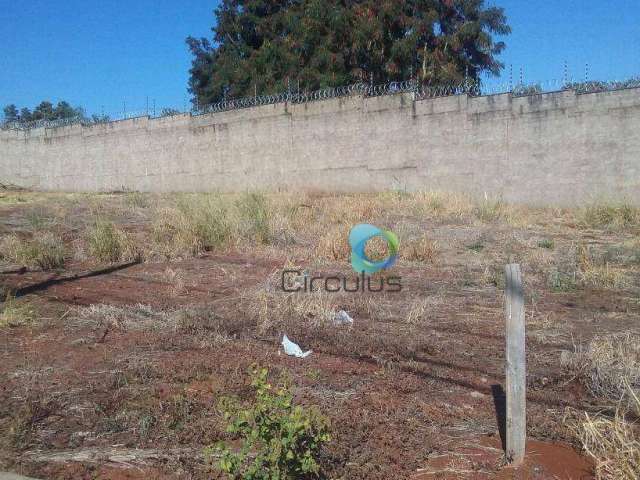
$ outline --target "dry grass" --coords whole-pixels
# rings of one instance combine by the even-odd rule
[[[579,245],[571,245],[557,250],[555,260],[548,274],[548,284],[552,290],[560,292],[572,291],[580,287],[588,287],[602,289],[624,289],[632,285],[628,276],[628,269],[621,265],[610,261],[607,251],[602,252],[602,246],[598,249],[583,244]]]
[[[231,217],[235,221],[231,222],[236,233],[236,238],[241,238],[246,240],[253,244],[269,244],[272,239],[272,234],[270,221],[271,215],[270,205],[265,195],[257,192],[251,192],[241,195],[235,202],[235,211],[236,215]]]
[[[318,200],[318,209],[321,214],[321,222],[331,224],[345,224],[351,226],[358,223],[369,223],[373,222],[380,217],[386,206],[384,203],[384,198],[377,195],[358,194],[354,195],[333,196],[323,197]]]
[[[69,324],[74,327],[126,331],[165,331],[193,335],[203,340],[206,339],[215,341],[224,340],[251,330],[253,323],[249,325],[246,320],[220,316],[210,309],[204,308],[188,308],[165,311],[156,310],[149,306],[141,304],[123,307],[103,304],[95,304],[90,306],[77,309],[75,313],[69,317]]]
[[[412,302],[406,315],[405,320],[408,324],[413,325],[421,325],[423,322],[426,314],[428,310],[429,304],[427,300],[423,299],[417,299]]]
[[[493,222],[505,217],[507,213],[507,205],[501,200],[496,200],[484,199],[475,206],[474,212],[477,218],[482,222]]]
[[[306,327],[312,327],[324,326],[330,322],[336,310],[335,296],[322,291],[317,291],[306,293],[288,293],[259,290],[248,297],[246,303],[247,307],[246,312],[256,323],[259,334],[263,335],[268,333],[279,334],[285,331],[290,327],[292,322],[302,323]]]
[[[640,401],[635,391],[627,383],[626,388],[630,404],[627,408],[619,405],[613,418],[602,415],[591,415],[585,412],[584,416],[569,423],[569,428],[580,441],[584,450],[595,462],[596,479],[603,480],[636,479],[640,477],[640,431],[637,424],[629,418],[638,418],[640,414]]]
[[[154,215],[152,225],[152,234],[155,252],[169,259],[174,258],[197,256],[209,250],[223,250],[232,246],[244,246],[267,245],[276,242],[283,244],[293,243],[294,237],[290,217],[281,210],[275,216],[271,204],[266,195],[258,192],[249,192],[241,195],[197,194],[187,194],[179,195],[174,203],[158,209]]]
[[[35,267],[45,270],[49,270],[63,267],[65,263],[67,252],[64,244],[62,240],[54,234],[50,232],[36,232],[31,239],[21,239],[15,235],[10,235],[2,239],[0,243],[0,258],[10,263],[30,267]]]
[[[175,296],[179,296],[187,293],[187,290],[185,282],[184,273],[182,270],[175,270],[171,268],[167,268],[164,273],[166,279],[171,285],[172,294]]]
[[[579,214],[579,220],[582,225],[589,228],[624,229],[636,228],[640,227],[640,208],[624,203],[601,203],[591,205],[584,208]]]
[[[594,337],[587,346],[576,346],[573,354],[565,354],[562,359],[562,363],[572,374],[576,375],[595,396],[615,402],[622,398],[629,387],[636,391],[640,389],[640,335],[628,333]]]
[[[18,327],[30,325],[35,320],[35,313],[32,307],[26,302],[16,300],[16,299],[8,294],[5,300],[1,305],[0,316],[0,328],[7,327]]]
[[[622,288],[626,286],[627,282],[624,270],[614,266],[605,260],[595,255],[591,248],[584,246],[580,246],[577,251],[581,280],[586,285],[599,288]]]
[[[428,191],[424,191],[412,194],[403,198],[404,207],[409,211],[419,216],[425,216],[442,222],[447,221],[459,222],[470,216],[473,212],[475,206],[467,195],[448,192]]]
[[[349,258],[350,254],[350,248],[348,242],[348,237],[350,229],[349,225],[342,224],[340,225],[329,227],[326,232],[319,238],[316,250],[316,253],[319,257],[331,260],[345,260]]]
[[[439,252],[438,242],[431,239],[426,235],[423,235],[417,239],[401,242],[400,249],[400,258],[405,260],[423,262],[434,263],[438,256]]]
[[[125,232],[116,227],[114,223],[98,219],[89,230],[87,234],[87,242],[90,255],[101,262],[115,263],[122,261],[137,261],[141,259],[142,255],[142,249],[137,246],[133,237]]]
[[[174,206],[158,209],[153,220],[152,234],[156,250],[167,258],[173,258],[187,256],[197,256],[207,250],[221,247],[230,240],[231,231],[227,216],[227,206],[220,196],[213,194],[209,195],[181,195]]]
[[[570,430],[580,441],[585,452],[594,460],[596,468],[596,478],[604,480],[640,478],[640,430],[635,422],[640,416],[640,401],[637,396],[640,389],[640,336],[629,334],[619,334],[596,337],[585,347],[576,347],[572,354],[566,354],[561,357],[562,363],[572,374],[576,375],[595,396],[602,399],[608,404],[617,405],[613,417],[607,415],[582,413],[570,410],[570,419],[566,422]]]

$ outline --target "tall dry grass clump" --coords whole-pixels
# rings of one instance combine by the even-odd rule
[[[228,215],[228,206],[220,195],[212,194],[194,194],[180,196],[174,206],[165,207],[155,213],[152,226],[152,237],[156,250],[167,258],[172,258],[184,256],[197,256],[208,250],[221,247],[230,240],[231,230]]]
[[[640,400],[635,390],[626,384],[628,399],[627,406],[619,404],[613,418],[603,415],[586,413],[569,423],[569,428],[581,443],[584,450],[595,462],[596,479],[602,480],[640,479],[640,430],[636,420],[632,420],[640,417]]]
[[[614,416],[599,414],[579,413],[570,409],[571,417],[567,424],[572,433],[579,439],[585,452],[594,459],[597,479],[611,480],[640,478],[640,429],[637,421],[640,416],[640,402],[638,395],[640,388],[640,336],[629,334],[616,334],[596,337],[586,346],[576,347],[573,353],[565,353],[561,358],[561,363],[586,386],[593,395],[610,405],[617,405]]]
[[[329,196],[318,199],[317,204],[317,208],[319,212],[320,222],[326,225],[347,225],[352,226],[358,223],[374,223],[379,220],[382,214],[388,207],[379,195],[365,194],[354,194],[352,195]]]
[[[267,198],[264,194],[257,192],[248,192],[241,195],[235,202],[235,214],[234,228],[237,233],[237,238],[242,239],[251,243],[262,244],[268,244],[272,241],[271,218],[271,212],[269,203]]]
[[[440,221],[455,221],[459,222],[469,217],[473,212],[474,206],[472,201],[467,195],[456,193],[432,191],[424,191],[412,194],[404,199],[408,211],[420,216],[425,216]]]
[[[492,222],[505,217],[508,210],[506,203],[499,199],[493,200],[486,198],[477,203],[474,209],[474,212],[477,218],[482,222]]]
[[[316,217],[319,209],[313,199],[303,193],[281,193],[269,197],[269,221],[271,233],[271,242],[275,245],[284,246],[299,243],[306,236],[312,235],[316,229],[321,228]]]
[[[599,288],[624,288],[627,284],[625,270],[613,265],[604,258],[596,255],[589,247],[583,245],[578,247],[577,252],[580,274],[583,284]]]
[[[590,228],[623,229],[636,228],[640,227],[640,208],[634,206],[626,203],[598,203],[587,206],[580,211],[578,217],[579,223],[583,226]]]
[[[554,261],[548,275],[548,284],[553,291],[564,292],[574,290],[579,287],[590,287],[604,289],[621,289],[629,286],[628,272],[618,264],[610,260],[608,255],[597,251],[592,247],[582,244],[574,245],[564,248],[558,249],[554,256]]]
[[[640,390],[640,335],[628,333],[624,334],[614,334],[594,337],[586,346],[576,346],[574,353],[565,353],[562,359],[563,366],[581,380],[594,396],[615,402],[622,398],[629,387],[635,391]]]
[[[323,327],[329,323],[335,311],[335,300],[328,292],[316,291],[301,294],[296,293],[270,292],[262,290],[253,293],[246,301],[248,316],[255,320],[260,334],[273,333],[281,333],[297,329],[301,327]]]
[[[326,231],[319,237],[316,249],[316,253],[319,257],[330,260],[345,260],[349,258],[351,249],[348,242],[348,238],[350,229],[349,225],[342,224],[327,227]]]
[[[141,259],[142,254],[141,250],[136,244],[132,236],[117,228],[113,222],[97,219],[87,233],[87,242],[89,253],[91,256],[101,262],[114,263],[122,261],[137,261]]]
[[[18,301],[11,295],[7,295],[5,301],[0,304],[0,328],[5,327],[19,327],[28,325],[32,323],[35,317],[34,311],[28,303]]]
[[[292,241],[294,234],[288,216],[280,211],[276,216],[267,196],[259,192],[248,192],[238,195],[206,194],[192,194],[179,196],[174,204],[158,210],[153,218],[152,235],[156,251],[168,258],[191,256],[197,256],[206,251],[225,248],[230,246],[267,245],[276,241],[287,244]]]
[[[67,254],[66,249],[62,240],[52,232],[36,232],[31,239],[22,239],[15,235],[11,235],[4,237],[0,243],[0,257],[7,262],[23,266],[40,268],[45,271],[63,267],[65,263]]]
[[[423,262],[433,263],[439,255],[439,249],[437,241],[432,240],[427,235],[423,235],[418,238],[405,241],[401,239],[400,257],[405,260]]]

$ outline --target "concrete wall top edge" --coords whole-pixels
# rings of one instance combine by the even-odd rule
[[[416,115],[436,114],[467,109],[468,113],[480,113],[512,110],[515,114],[572,107],[583,108],[591,108],[595,102],[613,107],[620,107],[640,105],[640,87],[605,92],[578,94],[573,90],[544,93],[530,96],[514,97],[509,93],[471,97],[464,95],[420,99],[414,102],[412,93],[403,93],[373,97],[363,97],[358,95],[321,100],[298,104],[279,103],[193,116],[189,114],[179,114],[174,116],[153,118],[146,116],[86,126],[77,125],[48,128],[41,127],[25,131],[0,131],[0,139],[9,141],[43,137],[55,137],[113,133],[125,130],[153,128],[173,128],[189,124],[196,127],[217,124],[246,121],[285,114],[308,116],[348,110],[362,110],[372,112],[394,109],[411,108],[415,102]]]

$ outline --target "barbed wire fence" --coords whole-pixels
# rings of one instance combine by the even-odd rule
[[[281,93],[230,99],[206,105],[194,105],[191,109],[185,107],[181,109],[165,108],[156,113],[155,103],[151,111],[147,100],[146,110],[129,111],[125,108],[114,115],[96,115],[92,118],[76,117],[52,120],[39,120],[24,122],[19,121],[3,122],[0,127],[5,130],[27,130],[44,127],[53,128],[80,124],[87,126],[142,117],[159,118],[182,114],[188,114],[195,116],[281,103],[300,104],[350,96],[373,97],[406,93],[412,93],[416,100],[462,95],[467,95],[476,97],[508,93],[515,97],[529,96],[552,92],[573,90],[577,94],[599,93],[632,88],[640,88],[640,76],[618,81],[574,81],[568,78],[549,80],[542,82],[523,83],[521,74],[520,82],[514,83],[510,72],[510,80],[499,84],[483,85],[479,82],[468,80],[455,85],[428,86],[413,80],[389,82],[375,85],[362,82],[350,85],[319,89],[311,92],[289,90]]]

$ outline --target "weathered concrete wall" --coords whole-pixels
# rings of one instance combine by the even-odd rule
[[[87,127],[79,126],[0,132],[0,181],[43,190],[84,191],[134,190],[147,191],[275,190],[370,191],[393,189],[458,191],[536,204],[569,204],[598,199],[624,199],[640,204],[640,88],[612,92],[578,95],[570,91],[515,98],[507,94],[482,97],[457,96],[414,101],[409,93],[365,99],[357,96],[300,104],[279,104],[193,117],[185,115],[156,119],[140,118]]]

